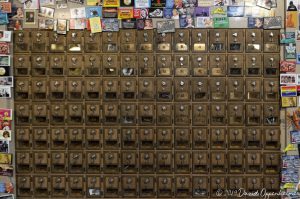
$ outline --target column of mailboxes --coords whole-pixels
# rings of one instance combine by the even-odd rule
[[[17,196],[22,197],[87,197],[89,189],[101,189],[101,196],[114,198],[119,196],[128,197],[215,197],[216,189],[235,189],[241,187],[251,191],[264,187],[270,191],[279,189],[280,152],[278,66],[280,61],[278,38],[279,30],[240,29],[200,30],[177,29],[175,33],[159,34],[151,30],[143,31],[127,30],[97,34],[81,31],[70,31],[67,36],[45,31],[16,31],[14,35],[15,46],[14,65],[15,76],[16,148]]]

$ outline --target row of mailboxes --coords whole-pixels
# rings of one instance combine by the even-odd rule
[[[31,124],[44,125],[49,123],[56,124],[70,124],[77,125],[84,122],[91,125],[96,124],[112,124],[133,125],[137,124],[144,125],[151,125],[155,124],[160,125],[187,125],[191,124],[197,126],[205,126],[209,124],[214,125],[226,125],[241,126],[245,124],[254,126],[262,124],[268,126],[279,125],[280,121],[280,110],[277,103],[232,103],[192,104],[185,103],[175,104],[152,104],[141,103],[137,104],[133,103],[120,104],[114,103],[104,103],[102,104],[94,102],[95,103],[66,103],[68,104],[57,103],[49,105],[46,103],[36,103],[32,105],[25,103],[15,103],[15,110],[16,114],[15,116],[17,124]]]
[[[233,194],[231,197],[238,197],[238,191],[240,188],[248,192],[260,192],[263,186],[267,192],[275,192],[279,189],[280,181],[278,176],[274,175],[268,175],[263,177],[259,176],[233,176],[228,177],[222,176],[210,176],[212,177],[192,175],[194,176],[184,175],[175,177],[166,175],[155,176],[149,175],[141,175],[138,177],[134,175],[126,175],[122,176],[116,175],[92,176],[86,176],[86,177],[74,175],[64,176],[66,175],[52,175],[51,177],[44,175],[38,175],[32,176],[25,175],[17,177],[17,195],[20,197],[30,197],[33,195],[40,198],[52,196],[53,197],[72,197],[76,198],[93,197],[106,197],[110,198],[127,197],[133,197],[152,198],[156,197],[163,198],[167,197],[172,198],[173,196],[181,198],[193,197],[194,198],[204,198],[213,197],[222,198],[227,197],[218,195],[216,191],[220,191],[232,190]]]
[[[69,31],[67,35],[61,35],[54,32],[34,30],[27,31],[23,30],[14,32],[14,51],[19,53],[32,51],[33,52],[62,52],[66,51],[71,52],[111,52],[151,52],[155,51],[160,52],[189,52],[190,50],[194,52],[230,52],[234,53],[241,52],[279,52],[279,40],[280,30],[242,29],[195,29],[191,30],[185,29],[176,29],[174,33],[158,33],[152,30],[137,31],[133,30],[124,29],[119,32],[104,32],[100,34],[94,34],[89,31],[79,31],[73,30]]]
[[[85,148],[90,150],[101,149],[128,149],[133,150],[138,148],[142,150],[161,149],[178,149],[187,150],[192,149],[196,150],[219,149],[225,149],[238,150],[242,149],[255,150],[263,149],[270,150],[278,150],[280,147],[280,129],[272,127],[260,128],[253,127],[245,129],[241,127],[223,128],[225,127],[197,128],[190,129],[186,128],[177,128],[173,130],[170,128],[124,128],[120,129],[116,128],[88,128],[84,129],[80,127],[73,128],[53,127],[49,130],[45,127],[35,127],[32,129],[24,127],[20,128],[16,128],[16,149],[29,149],[32,147],[37,150],[44,150],[50,148],[60,150],[67,148],[70,150],[79,150]]]
[[[160,78],[156,79],[152,78],[144,78],[136,80],[132,78],[118,79],[110,79],[106,78],[102,79],[88,78],[54,78],[49,80],[40,78],[27,78],[17,77],[15,81],[15,100],[26,100],[30,99],[37,100],[62,100],[66,99],[71,100],[96,100],[103,99],[104,101],[119,100],[137,100],[180,101],[222,101],[226,100],[233,101],[279,101],[279,78],[267,78],[263,79],[259,78],[214,78],[210,80],[207,78],[174,78]]]
[[[122,76],[126,77],[131,76],[190,76],[205,76],[209,75],[214,76],[261,76],[262,74],[266,77],[279,76],[280,54],[269,53],[267,54],[241,54],[195,54],[191,55],[187,54],[177,54],[173,55],[169,54],[142,54],[138,55],[126,54],[88,54],[84,55],[68,54],[67,56],[59,54],[52,55],[32,54],[14,55],[14,65],[15,74],[19,76],[44,76],[48,75],[55,76],[61,76],[65,75],[74,76],[80,76],[84,75],[91,76]]]

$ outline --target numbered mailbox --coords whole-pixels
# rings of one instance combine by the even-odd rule
[[[193,183],[192,187],[193,197],[198,198],[204,197],[202,198],[208,197],[209,191],[209,189],[208,178],[204,176],[193,176],[192,179],[192,183]]]
[[[119,44],[118,37],[118,32],[104,32],[106,33],[102,33],[102,49],[103,47],[102,51],[106,53],[109,53],[118,52],[119,48],[118,42]]]
[[[231,103],[227,105],[228,120],[228,124],[230,125],[237,126],[241,126],[243,125],[245,120],[244,115],[245,115],[244,104],[242,103]]]
[[[62,126],[65,122],[65,105],[60,103],[53,103],[52,105],[51,103],[50,116],[50,123],[53,124],[62,124]]]
[[[64,68],[66,64],[65,61],[66,63],[65,57],[64,55],[60,55],[57,54],[53,55],[49,55],[49,62],[50,66],[49,73],[51,76],[63,76],[65,74],[65,70]]]
[[[137,114],[137,110],[135,109],[137,109],[135,104],[121,104],[120,107],[121,107],[120,114],[121,123],[125,125],[129,125],[136,124],[136,120],[137,120],[136,116]]]
[[[280,183],[278,179],[278,176],[276,175],[274,176],[264,176],[263,181],[264,187],[265,187],[267,192],[275,192],[279,190],[280,188]]]
[[[86,156],[86,162],[87,166],[86,166],[88,174],[89,173],[97,173],[101,172],[101,156],[99,152],[97,151],[91,151],[93,152],[88,152]]]
[[[156,40],[155,42],[156,44],[156,51],[159,52],[171,52],[172,50],[172,33],[157,33],[157,31],[155,36]]]
[[[84,61],[82,56],[80,55],[73,54],[71,55],[67,55],[67,75],[70,76],[81,76],[83,73],[83,69]]]
[[[65,92],[66,90],[65,80],[62,78],[54,78],[49,82],[50,90],[50,99],[53,100],[64,100],[66,96]]]
[[[155,98],[156,91],[155,87],[155,83],[154,79],[150,78],[142,78],[144,79],[140,79],[138,83],[139,95],[139,99],[142,100],[154,100]]]
[[[173,90],[172,79],[168,78],[163,78],[165,79],[156,79],[157,93],[157,100],[162,101],[169,101],[173,99]]]
[[[214,101],[224,101],[226,98],[226,79],[224,78],[214,78],[214,82],[213,80],[210,86],[211,98]]]
[[[68,32],[67,37],[67,48],[68,52],[74,52],[74,53],[78,52],[78,53],[83,51],[83,38],[82,38],[84,33],[83,31],[73,30],[72,30]]]
[[[28,152],[17,152],[16,155],[16,171],[19,173],[28,173],[32,171],[32,154]],[[10,164],[10,160],[7,160],[6,164]]]
[[[179,128],[177,129],[175,129],[175,138],[174,140],[175,144],[175,148],[178,149],[189,149],[191,145],[190,140],[190,133],[189,129]]]
[[[249,149],[257,149],[257,150],[261,149],[262,143],[262,133],[260,128],[248,128],[246,134],[246,148]]]
[[[262,34],[262,30],[260,29],[247,29],[246,32],[246,52],[249,53],[258,53],[262,52],[263,39]]]
[[[212,178],[211,176],[210,183],[210,188],[211,196],[216,197],[221,197],[215,193],[219,193],[217,192],[221,190],[221,191],[225,191],[227,187],[226,177],[218,176],[213,176]]]
[[[103,107],[103,115],[102,119],[103,117],[103,122],[106,124],[114,124],[118,123],[120,119],[119,116],[120,118],[119,108],[118,104],[104,104]]]
[[[157,196],[160,197],[165,197],[169,198],[173,196],[174,190],[174,179],[173,181],[172,176],[160,176],[159,178],[158,176],[157,185],[158,185],[157,190]]]
[[[265,173],[268,174],[276,174],[280,172],[281,156],[281,154],[279,153],[265,153],[263,154],[264,164],[264,169],[263,167]]]
[[[228,32],[228,52],[236,53],[240,53],[244,52],[245,34],[244,29],[229,29]]]
[[[137,185],[138,185],[137,181],[137,177],[135,176],[122,176],[122,197],[137,197]]]
[[[121,76],[136,76],[137,74],[137,57],[134,55],[128,54],[125,54],[121,55]]]
[[[213,125],[225,125],[227,121],[226,120],[226,104],[220,103],[216,104],[211,104],[210,111],[210,123]]]
[[[65,176],[52,176],[51,179],[51,196],[56,197],[63,197],[67,195],[66,186],[67,188],[66,184],[66,180],[67,181]]]
[[[48,189],[49,185],[48,178],[47,176],[35,176],[34,179],[34,196],[37,197],[48,197],[49,190]]]
[[[189,56],[187,55],[175,55],[175,76],[189,76],[190,74],[190,70],[189,65],[190,67],[189,60]]]
[[[174,41],[175,51],[178,52],[188,52],[190,48],[190,31],[187,29],[176,29],[174,35]]]
[[[68,182],[69,180],[69,196],[74,197],[83,198],[85,194],[84,177],[80,176],[70,176]]]
[[[26,100],[31,98],[31,90],[30,85],[31,87],[31,82],[30,80],[26,78],[22,78],[16,77],[15,80],[15,99],[18,100]]]
[[[211,138],[210,145],[213,150],[214,149],[225,149],[227,145],[227,133],[225,128],[219,128],[213,127],[212,129],[211,127],[210,140]]]
[[[193,104],[193,118],[192,116],[193,125],[199,126],[203,126],[208,125],[209,119],[209,108],[208,104]]]
[[[260,173],[262,169],[262,164],[263,164],[262,160],[262,156],[261,153],[257,152],[248,152],[246,155],[246,172],[249,173]]]
[[[33,111],[32,109],[32,123],[35,124],[39,125],[48,124],[49,120],[49,118],[48,105],[46,104],[34,104],[32,107]]]
[[[122,144],[122,148],[125,149],[136,149],[138,145],[138,136],[136,130],[137,129],[131,128],[125,128],[121,130],[122,136],[121,140]]]
[[[21,128],[16,128],[16,148],[19,149],[23,149],[27,148],[27,149],[31,147],[32,143],[32,137],[31,132],[29,128],[25,128],[23,127]],[[4,150],[4,152],[8,152],[8,144]]]
[[[124,53],[131,52],[136,52],[136,39],[137,41],[136,34],[136,30],[122,29],[120,31],[120,48],[121,52],[126,52]]]
[[[120,84],[121,99],[126,100],[132,100],[136,99],[137,95],[137,83],[135,79],[121,79]]]
[[[138,113],[139,117],[138,120],[140,125],[151,125],[155,123],[155,105],[153,104],[139,104],[138,107]]]
[[[104,154],[104,164],[104,173],[112,173],[119,172],[120,168],[120,157],[118,153],[119,152],[105,151]]]
[[[103,89],[102,87],[103,96],[104,100],[111,101],[109,100],[114,100],[118,99],[120,94],[119,87],[119,82],[117,80],[111,79],[103,79]]]
[[[58,151],[56,152],[52,152],[51,155],[51,171],[55,173],[65,173],[67,169],[67,164],[66,153],[65,155],[64,151]]]
[[[265,149],[279,149],[280,147],[280,130],[279,128],[275,128],[269,127],[262,130],[264,131],[263,135],[264,135],[263,141],[264,139],[264,143],[263,145]]]
[[[138,58],[139,75],[140,76],[148,76],[150,77],[155,75],[156,73],[155,67],[154,64],[154,56],[151,54],[139,54]]]
[[[176,197],[185,198],[190,196],[191,194],[191,184],[190,177],[188,176],[176,176],[175,183],[175,193]]]
[[[227,169],[227,162],[226,153],[224,152],[219,151],[217,152],[212,152],[211,155],[210,159],[211,161],[211,172],[214,173],[226,173]]]
[[[244,57],[245,56],[236,54],[234,55],[228,55],[228,73],[226,73],[230,76],[243,76],[244,74]]]
[[[268,126],[269,125],[280,125],[280,111],[279,107],[277,103],[265,103],[264,106],[263,121],[264,125]]]
[[[105,128],[104,131],[103,143],[105,148],[112,149],[118,149],[120,145],[120,133],[118,129],[114,128]]]
[[[157,148],[160,149],[171,149],[173,145],[173,135],[174,137],[172,130],[173,129],[164,128],[160,128],[158,129],[157,130]]]
[[[156,64],[157,76],[172,76],[173,74],[172,57],[172,55],[160,54],[156,56]]]
[[[175,79],[175,89],[174,87],[175,91],[174,92],[176,102],[177,101],[186,101],[190,100],[190,83],[189,79]]]
[[[247,190],[253,192],[258,191],[256,190],[260,190],[263,185],[262,181],[261,176],[248,176],[250,177],[246,177],[246,182]]]
[[[139,138],[139,145],[140,149],[154,149],[154,148],[156,145],[156,136],[154,129],[150,128],[141,128],[140,130],[139,128],[139,133],[140,137]]]
[[[264,91],[264,100],[267,101],[278,101],[279,99],[279,82],[277,78],[273,78],[271,79],[264,79],[264,87],[263,85]]]
[[[173,121],[173,109],[172,105],[168,104],[157,104],[157,110],[156,108],[157,113],[157,117],[156,124],[159,125],[171,125]]]
[[[48,74],[48,66],[48,58],[46,56],[40,55],[32,55],[31,58],[31,72],[32,76],[44,76]]]
[[[120,180],[118,176],[105,176],[104,179],[104,197],[110,197],[114,198],[115,197],[119,197],[120,191],[119,189],[120,185]]]
[[[99,176],[100,177],[96,176],[87,176],[87,181],[86,179],[87,186],[87,190],[93,190],[97,192],[97,191],[100,191],[97,196],[98,196],[102,195],[103,187],[102,181],[104,180]],[[89,197],[96,197],[94,196],[95,192],[92,191],[87,193]],[[102,190],[102,191],[101,191],[100,190]]]
[[[233,177],[229,177],[227,181],[229,181],[229,185],[228,186],[229,190],[233,190],[232,198],[233,197],[239,197],[240,195],[239,193],[240,187],[245,187],[245,182],[243,177],[235,176],[231,176]]]
[[[263,62],[264,68],[264,72],[263,72],[265,77],[278,77],[279,73],[280,65],[280,55],[278,54],[264,54]]]
[[[153,41],[154,35],[153,30],[144,30],[142,31],[137,31],[137,38],[138,42],[137,47],[139,52],[152,52],[153,50]]]
[[[156,157],[153,151],[143,151],[145,152],[140,152],[139,157],[139,168],[141,173],[152,173],[156,171],[156,166],[155,166],[156,161]]]
[[[49,141],[48,133],[48,129],[46,128],[35,128],[31,131],[33,131],[33,145],[34,149],[47,149],[48,147],[48,139]]]
[[[209,140],[208,137],[209,137],[208,130],[205,128],[195,128],[192,130],[193,136],[192,134],[193,138],[192,141],[193,149],[205,149],[209,147],[208,140]]]
[[[244,154],[240,152],[229,152],[228,156],[229,159],[228,163],[229,163],[228,167],[229,171],[229,173],[235,174],[239,173],[243,173],[244,172],[245,164],[244,158]]]
[[[84,34],[84,42],[85,52],[90,52],[88,53],[95,52],[100,52],[102,51],[101,46],[102,42],[102,34],[100,33],[92,33],[89,31],[85,31]]]
[[[192,48],[193,52],[207,52],[207,42],[208,34],[207,30],[203,29],[195,29],[191,30],[191,35],[192,45],[193,43]]]
[[[193,167],[193,169],[192,167],[194,173],[205,173],[209,172],[209,157],[207,151],[203,151],[199,152],[200,151],[194,151],[192,155],[192,159],[193,163],[192,162]]]
[[[192,89],[192,97],[193,101],[207,101],[209,98],[209,94],[208,79],[206,78],[194,78],[196,79],[192,79],[191,83]]]
[[[86,128],[86,147],[89,149],[94,149],[92,150],[99,149],[102,145],[102,137],[101,130],[98,128]]]
[[[151,176],[140,176],[139,181],[139,191],[140,197],[145,197],[143,198],[150,197],[155,197],[156,193],[156,184],[155,177]]]
[[[261,90],[262,84],[261,79],[255,78],[248,79],[248,77],[245,81],[247,101],[260,101],[262,97],[262,93]]]
[[[18,186],[17,191],[17,195],[21,197],[32,197],[32,180],[30,176],[17,176],[17,180]]]
[[[77,128],[69,128],[68,131],[68,141],[69,141],[68,145],[70,149],[82,149],[84,146],[84,133],[82,128],[81,128],[75,127]]]
[[[227,48],[226,43],[227,45],[226,39],[227,33],[225,29],[222,30],[212,29],[209,32],[209,51],[212,52],[216,52],[220,53],[221,52],[225,52]]]
[[[191,58],[191,65],[192,67],[191,72],[193,76],[207,76],[209,71],[208,66],[208,60],[207,55],[203,54],[198,54],[200,55],[191,55],[190,60]]]
[[[60,128],[52,128],[51,131],[51,148],[53,149],[57,149],[62,150],[66,148],[67,147],[68,139],[65,133],[65,129],[62,127]]]
[[[227,90],[228,94],[227,97],[228,97],[227,99],[231,101],[235,101],[239,100],[243,101],[244,99],[244,80],[241,78],[230,78],[229,80],[228,78]]]
[[[86,113],[86,117],[85,119],[87,124],[94,124],[96,125],[101,123],[101,115],[100,104],[96,103],[86,103],[86,107],[85,109]]]
[[[46,100],[48,96],[48,83],[46,79],[32,79],[32,98],[35,100]],[[28,83],[27,81],[27,87],[28,85],[29,87]],[[23,87],[26,86],[26,85],[23,85]],[[25,84],[24,81],[23,83]]]
[[[157,167],[157,172],[160,173],[168,173],[172,172],[173,168],[173,156],[172,152],[158,151],[157,150],[156,159]]]
[[[209,56],[209,61],[210,75],[213,76],[226,76],[227,73],[226,68],[226,62],[227,64],[226,56],[223,54],[213,54]]]
[[[31,48],[32,52],[38,52],[36,53],[45,52],[48,50],[47,48],[49,44],[48,43],[48,32],[44,31],[32,31],[31,33],[32,37],[32,41]]]
[[[262,116],[262,108],[261,104],[246,104],[246,124],[249,125],[255,125],[259,126],[261,124]]]
[[[246,63],[245,68],[246,66],[245,73],[248,76],[261,76],[262,72],[262,55],[260,54],[247,54],[247,56],[245,56]]]
[[[176,125],[188,125],[190,122],[190,108],[189,104],[175,104],[174,109],[175,109],[174,114],[174,120]]]
[[[14,71],[15,75],[20,76],[29,76],[31,73],[30,67],[31,65],[31,60],[29,55],[15,55],[13,59],[14,63]]]
[[[30,31],[26,31],[18,30],[20,31],[15,31],[13,32],[14,36],[14,40],[13,40],[15,43],[14,48],[14,52],[19,53],[29,52],[30,50],[31,45]]]
[[[136,173],[138,170],[138,158],[136,153],[134,152],[127,151],[123,151],[121,155],[121,165],[122,173]]]
[[[65,35],[62,35],[55,32],[49,32],[49,48],[50,52],[63,52],[67,49],[65,49],[66,45],[66,39]]]
[[[26,124],[29,125],[31,121],[31,109],[29,104],[19,103],[21,104],[15,104],[16,118],[16,123],[22,125],[22,124]]]
[[[243,128],[229,128],[228,130],[229,134],[228,139],[228,145],[229,149],[243,149],[245,145],[245,137]]]
[[[264,44],[264,52],[279,52],[280,48],[279,38],[280,32],[280,30],[264,30],[263,34]]]
[[[175,155],[175,172],[178,173],[189,173],[191,169],[191,156],[189,152],[176,152]]]
[[[118,57],[116,54],[106,54],[104,55],[103,56],[103,75],[106,76],[118,76],[120,72],[120,69]]]
[[[84,61],[85,75],[88,76],[98,76],[102,74],[102,57],[97,55],[98,54],[89,54],[84,56]]]
[[[79,103],[70,103],[67,105],[68,111],[68,115],[67,120],[68,124],[78,124],[83,122],[83,116],[84,112],[83,109],[83,105]]]
[[[99,100],[101,95],[101,89],[102,91],[101,84],[101,80],[93,78],[85,78],[85,83],[84,81],[85,89],[85,94],[84,98],[87,100]]]

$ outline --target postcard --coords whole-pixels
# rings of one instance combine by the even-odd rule
[[[24,9],[28,9],[33,10],[39,9],[39,0],[25,0],[24,5]]]
[[[24,23],[27,24],[35,24],[37,19],[36,14],[36,10],[25,10],[25,18]],[[45,11],[44,9],[43,12],[47,13],[46,9]],[[43,8],[39,9],[42,10],[42,9]],[[54,13],[53,14],[54,16]]]
[[[11,91],[11,87],[0,87],[0,98],[11,98],[12,94]]]
[[[183,8],[183,0],[174,0],[174,5],[175,9],[178,9]]]
[[[204,6],[209,7],[213,5],[213,1],[211,0],[198,0],[198,6]]]
[[[244,6],[245,4],[245,0],[229,0],[229,5],[232,6]]]
[[[227,9],[227,16],[230,17],[243,17],[244,15],[244,7],[240,6],[228,6]]]
[[[229,0],[214,0],[213,5],[216,6],[227,6],[229,4]]]
[[[8,86],[13,87],[13,76],[9,76],[5,77],[0,77],[0,86]]]
[[[0,130],[0,140],[9,141],[11,141],[12,134],[11,130]],[[0,88],[1,90],[1,86]]]
[[[151,0],[135,0],[134,5],[135,8],[150,8],[151,6]]]
[[[120,7],[132,7],[133,9],[135,1],[133,0],[120,0]]]
[[[0,66],[0,76],[9,76],[10,74],[10,66]]]
[[[295,43],[296,33],[294,32],[289,32],[281,31],[281,36],[280,43],[284,44]]]
[[[198,6],[198,4],[197,0],[183,0],[182,3],[182,7],[185,8],[193,8]]]
[[[280,29],[282,26],[282,18],[279,16],[275,17],[265,17],[264,20],[264,29]]]
[[[86,18],[99,17],[101,18],[102,16],[102,7],[98,6],[93,6],[95,7],[86,7]]]
[[[120,1],[118,0],[103,0],[103,7],[120,7]]]
[[[54,8],[42,7],[40,9],[39,16],[42,17],[54,18],[54,13],[55,9]]]
[[[10,52],[10,47],[9,43],[6,43],[0,42],[0,54],[9,54]]]
[[[290,44],[286,44],[285,47],[285,58],[288,59],[296,59],[296,44],[294,43],[288,43]]]
[[[263,8],[267,9],[271,9],[272,4],[271,1],[261,0],[257,0],[257,1],[256,5]]]
[[[63,19],[58,19],[57,22],[56,26],[56,30],[58,34],[66,34],[67,32],[67,20]]]
[[[194,23],[194,19],[190,16],[186,16],[188,17],[182,18],[179,19],[180,27],[183,28],[193,28],[195,27]]]
[[[122,27],[124,29],[136,29],[136,19],[124,19],[121,21]]]
[[[0,25],[5,25],[9,23],[8,18],[8,17],[7,13],[0,13]]]
[[[215,17],[223,17],[227,16],[227,7],[223,6],[219,6],[217,7],[213,7],[211,10],[211,15]]]
[[[86,20],[84,19],[70,19],[69,26],[70,29],[78,29],[82,30],[85,29],[86,24]]]
[[[102,32],[101,22],[100,17],[94,17],[89,19],[90,23],[91,32],[93,33],[97,33]]]
[[[74,8],[70,9],[70,17],[73,18],[86,18],[86,12],[85,7],[77,7],[79,8]]]
[[[117,8],[103,8],[102,14],[103,18],[117,18],[118,14]]]
[[[160,33],[164,33],[175,32],[175,21],[173,20],[165,20],[163,21],[157,21],[156,24],[157,32]]]
[[[0,153],[0,164],[12,164],[12,154],[4,153]]]
[[[64,9],[68,8],[67,0],[56,0],[56,8],[59,9]]]
[[[90,6],[102,6],[103,5],[103,1],[101,0],[87,0],[87,5]]]
[[[103,32],[107,32],[111,31],[114,32],[119,31],[119,21],[118,19],[110,18],[112,19],[107,18],[105,19],[100,20],[102,21],[102,30]]]
[[[149,18],[163,18],[163,8],[149,8],[149,15],[148,13]]]
[[[196,28],[213,28],[213,18],[209,17],[198,17],[196,18],[196,22],[195,24]]]
[[[6,13],[11,13],[12,11],[12,9],[11,2],[0,2],[0,4],[1,12]]]
[[[300,131],[296,130],[292,130],[291,132],[290,130],[290,137],[292,145],[293,144],[295,144],[298,143],[296,144],[300,143]]]
[[[282,60],[280,63],[280,72],[296,72],[296,62],[294,61],[288,61]]]
[[[93,197],[97,196],[101,196],[103,194],[101,190],[98,188],[89,188],[88,191],[88,195]]]
[[[11,120],[7,120],[3,119],[8,117],[6,117],[1,118],[0,116],[0,130],[11,130],[11,126],[12,122],[11,121],[13,120],[9,119]]]
[[[179,19],[179,13],[177,9],[173,9],[173,15],[171,19]]]
[[[162,8],[166,6],[166,0],[151,0],[151,8],[158,8],[156,7]]]
[[[5,120],[7,121],[12,120],[12,109],[4,108],[0,108],[0,121]],[[1,128],[0,130],[2,130]],[[2,125],[3,127],[3,124]]]
[[[228,17],[214,17],[213,20],[214,24],[214,28],[228,28],[229,26],[229,22]]]
[[[70,2],[78,4],[84,4],[86,2],[83,0],[68,0],[68,2]]]
[[[122,7],[118,8],[118,19],[129,19],[133,18],[133,8],[126,8],[128,7],[120,8]]]
[[[12,32],[10,31],[0,31],[0,42],[11,42],[11,36]]]
[[[17,7],[13,6],[12,8],[12,12],[7,16],[11,19],[23,19],[24,17],[24,11],[22,7]]]
[[[54,19],[51,19],[39,18],[39,27],[40,29],[44,29],[53,30],[54,28]]]
[[[196,7],[194,10],[194,17],[209,17],[210,15],[210,7]]]
[[[173,9],[168,8],[164,8],[163,11],[163,17],[167,19],[171,19],[173,15]]]
[[[10,66],[10,55],[0,55],[0,66]]]
[[[0,141],[0,152],[4,153],[8,153],[9,151],[9,142],[7,141]]]
[[[134,9],[133,12],[133,17],[139,19],[144,19],[149,18],[149,10],[145,8],[141,8],[143,9]]]
[[[263,28],[263,23],[264,25],[263,20],[265,18],[257,17],[248,17],[248,28]]]
[[[280,84],[283,85],[287,84],[290,85],[296,85],[297,83],[297,75],[295,74],[280,74]]]
[[[145,24],[144,19],[137,19],[137,30],[144,30]]]
[[[282,97],[281,100],[281,106],[284,108],[292,107],[296,107],[297,105],[297,97]]]
[[[297,87],[296,85],[294,86],[281,86],[281,97],[293,97],[297,96]]]
[[[286,28],[296,28],[298,19],[298,11],[287,11],[286,14]]]
[[[40,6],[51,6],[55,5],[55,0],[40,0]]]
[[[166,3],[165,8],[168,8],[173,9],[175,5],[175,0],[166,0]]]
[[[6,176],[13,177],[13,166],[11,165],[4,164],[0,164],[0,176]]]

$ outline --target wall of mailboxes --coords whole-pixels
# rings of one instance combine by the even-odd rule
[[[176,29],[175,33],[158,34],[153,30],[138,31],[125,29],[118,32],[104,32],[100,34],[92,34],[87,31],[70,31],[67,36],[48,31],[34,30],[14,31],[15,116],[16,128],[16,190],[18,198],[54,197],[58,198],[91,197],[89,189],[100,189],[100,197],[196,197],[211,198],[216,197],[216,190],[243,187],[250,191],[264,187],[269,191],[278,191],[280,182],[279,175],[281,162],[280,156],[279,64],[280,60],[279,45],[279,30],[241,29]]]

